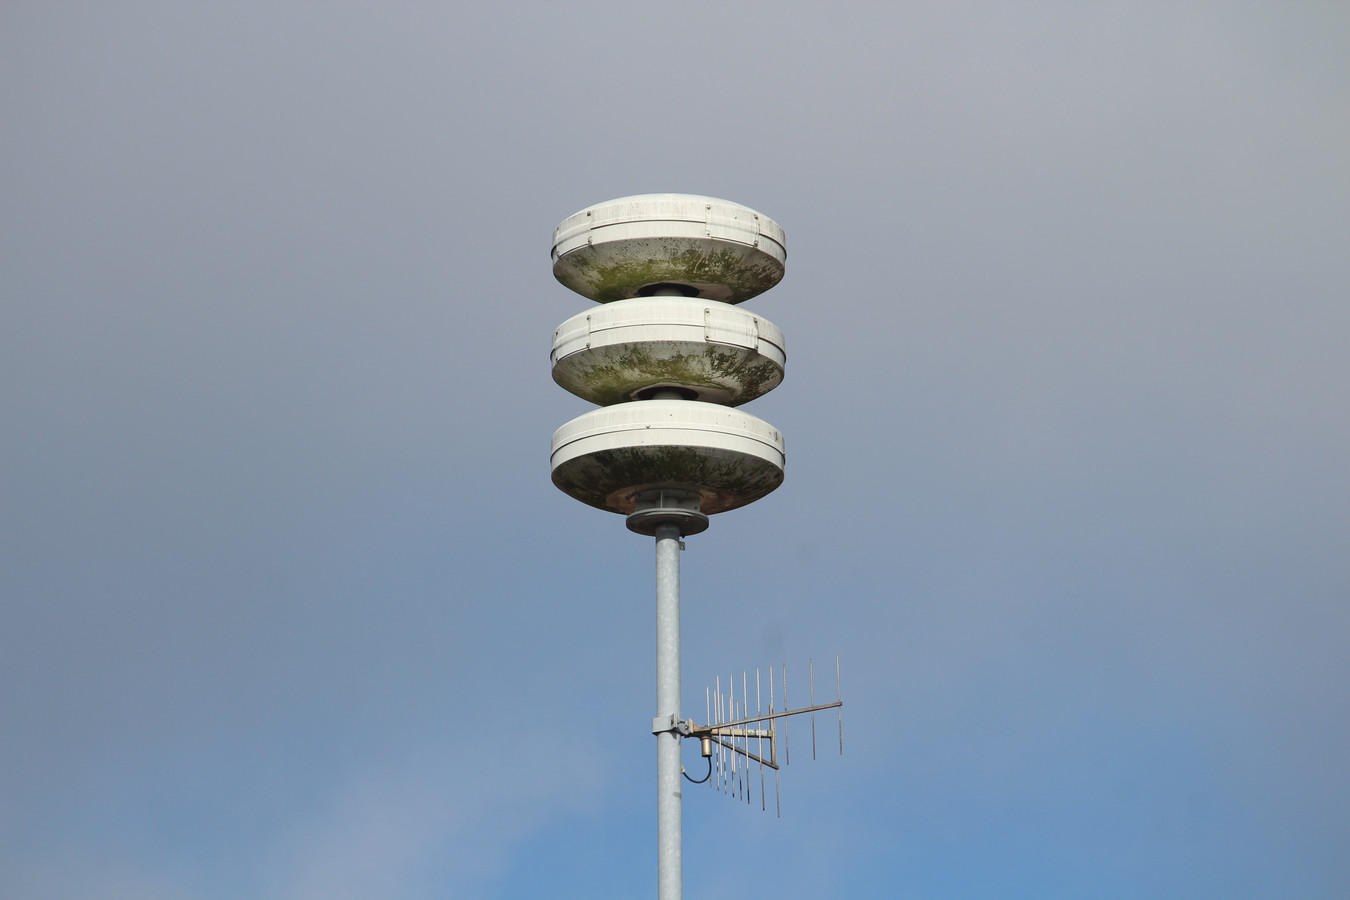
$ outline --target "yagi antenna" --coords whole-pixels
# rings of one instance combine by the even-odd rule
[[[814,662],[808,661],[810,705],[797,709],[787,708],[787,666],[780,666],[783,708],[776,708],[774,667],[768,667],[767,710],[763,704],[765,698],[760,669],[756,668],[754,682],[754,713],[750,713],[750,683],[747,670],[741,673],[739,696],[734,675],[729,676],[724,690],[720,675],[706,691],[707,725],[699,725],[691,720],[682,723],[681,735],[700,740],[702,757],[709,759],[708,774],[702,779],[693,779],[685,772],[685,777],[693,783],[709,783],[712,788],[750,803],[754,785],[754,765],[757,769],[762,810],[767,810],[766,768],[773,770],[776,814],[781,817],[779,786],[780,752],[778,722],[782,720],[781,766],[790,762],[789,717],[808,714],[812,717],[812,759],[817,758],[815,713],[831,709],[838,709],[839,754],[843,752],[842,729],[842,700],[839,659],[836,654],[836,701],[822,704],[814,703]]]

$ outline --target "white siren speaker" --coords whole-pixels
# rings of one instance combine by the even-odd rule
[[[554,232],[553,273],[562,284],[604,306],[569,318],[555,332],[551,357],[553,378],[563,388],[602,407],[559,428],[552,439],[552,480],[562,491],[589,505],[624,514],[631,530],[650,535],[660,523],[677,523],[683,535],[705,530],[708,516],[756,501],[782,484],[785,455],[782,435],[767,423],[732,408],[773,390],[783,379],[786,357],[783,333],[768,320],[735,305],[775,286],[784,275],[785,233],[773,220],[739,204],[698,195],[646,194],[601,203],[566,218]]]

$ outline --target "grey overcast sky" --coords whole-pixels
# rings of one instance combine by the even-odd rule
[[[551,229],[577,209],[626,194],[675,190],[723,197],[761,210],[786,228],[789,255],[784,283],[748,304],[786,332],[787,381],[747,410],[781,428],[789,447],[785,486],[755,506],[720,516],[684,553],[685,711],[701,716],[704,685],[742,668],[842,658],[846,751],[784,770],[781,819],[700,787],[685,790],[685,888],[694,897],[1343,900],[1350,892],[1350,13],[1346,3],[826,3],[80,2],[9,0],[0,13],[0,896],[17,900],[301,900],[654,896],[652,544],[551,487],[547,457],[552,429],[590,408],[549,379],[551,331],[590,303],[552,280]]]

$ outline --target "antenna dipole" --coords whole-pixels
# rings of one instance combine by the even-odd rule
[[[758,765],[760,777],[761,807],[767,810],[766,768],[774,770],[776,813],[781,817],[781,802],[779,796],[778,769],[788,764],[787,747],[788,720],[793,716],[810,714],[814,728],[815,713],[833,709],[838,711],[839,751],[842,756],[842,694],[839,676],[839,659],[836,655],[836,702],[814,704],[813,659],[808,664],[812,679],[808,689],[813,702],[808,707],[775,709],[772,688],[774,681],[773,666],[769,667],[770,702],[767,712],[762,708],[761,671],[756,669],[756,702],[754,714],[749,710],[746,672],[742,673],[742,703],[738,705],[735,699],[735,675],[729,678],[730,696],[728,704],[709,702],[709,723],[701,726],[691,720],[680,723],[681,734],[700,740],[702,755],[710,760],[710,774],[715,771],[719,777],[712,783],[713,787],[749,803],[750,764]],[[780,763],[778,724],[782,721],[783,750]],[[716,688],[710,689],[710,697],[720,696],[720,676],[716,676]],[[786,695],[786,665],[781,668]]]

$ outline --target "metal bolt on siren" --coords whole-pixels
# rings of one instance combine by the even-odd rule
[[[656,538],[657,712],[651,725],[658,742],[658,893],[660,900],[678,900],[681,895],[681,738],[697,737],[708,756],[714,743],[746,756],[748,737],[771,738],[771,721],[790,715],[841,706],[842,702],[804,709],[710,716],[716,725],[700,726],[680,718],[679,554],[683,537],[707,530],[709,517],[759,500],[782,484],[785,453],[783,437],[772,425],[735,408],[779,386],[787,359],[782,332],[767,320],[737,305],[775,286],[783,278],[786,253],[784,230],[772,219],[742,205],[705,196],[669,193],[631,196],[597,204],[566,218],[553,233],[553,274],[563,285],[602,305],[564,321],[555,331],[551,356],[553,378],[562,388],[601,407],[560,427],[552,436],[551,475],[555,486],[589,506],[625,515],[629,530]],[[762,726],[751,735],[740,726],[754,722]],[[776,745],[768,764],[776,770]]]

